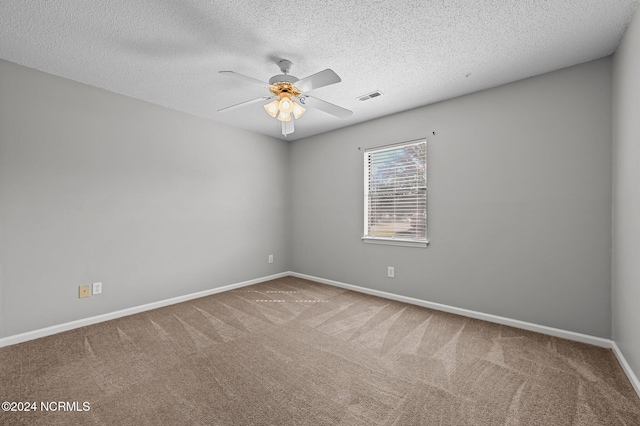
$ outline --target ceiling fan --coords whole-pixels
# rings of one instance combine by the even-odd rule
[[[231,71],[219,71],[219,73],[242,79],[267,88],[271,94],[247,101],[218,110],[218,112],[225,112],[256,103],[266,101],[272,101],[264,105],[266,111],[270,116],[278,119],[282,125],[282,134],[286,136],[294,132],[294,119],[299,119],[306,110],[305,107],[315,108],[340,118],[347,118],[354,113],[346,109],[307,94],[312,90],[340,82],[340,78],[332,69],[326,69],[303,79],[299,79],[289,74],[292,62],[288,60],[280,60],[277,64],[283,74],[273,76],[268,83],[248,76]]]

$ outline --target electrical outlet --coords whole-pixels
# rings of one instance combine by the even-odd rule
[[[85,298],[90,296],[90,289],[88,285],[86,286],[79,286],[79,298]]]
[[[394,267],[390,266],[388,268],[388,277],[393,278],[395,277],[395,271]]]
[[[102,290],[102,282],[92,283],[92,295],[101,294]]]
[[[269,264],[273,263],[274,259],[274,257],[272,254],[268,256],[268,263],[271,263]]]

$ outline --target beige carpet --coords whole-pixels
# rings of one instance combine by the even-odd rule
[[[0,424],[87,425],[504,425],[640,425],[640,401],[611,351],[605,349],[383,299],[291,277],[286,277],[0,349],[0,398],[4,401],[37,402],[37,412],[0,412]],[[39,404],[60,401],[57,411],[43,412]]]

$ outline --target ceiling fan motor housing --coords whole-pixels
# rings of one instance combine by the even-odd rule
[[[270,81],[269,91],[275,96],[279,96],[284,93],[292,97],[296,97],[300,96],[301,92],[292,82],[280,81],[272,82]]]
[[[289,75],[290,70],[292,65],[291,61],[283,59],[278,62],[278,65],[282,73],[283,74],[273,76],[269,81],[269,85],[277,85],[281,83],[294,83],[300,80],[296,77]]]
[[[282,83],[294,83],[300,80],[296,77],[290,75],[284,74],[280,74],[282,75],[276,75],[271,78],[270,77],[269,84]]]

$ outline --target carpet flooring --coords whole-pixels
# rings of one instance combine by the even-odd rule
[[[640,400],[610,350],[358,293],[292,277],[287,277],[69,331],[0,349],[0,397],[3,401],[36,402],[36,411],[0,412],[1,425],[317,425],[640,425]]]

